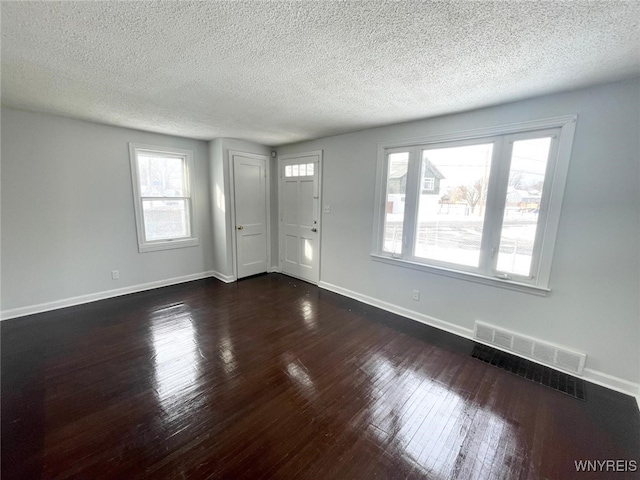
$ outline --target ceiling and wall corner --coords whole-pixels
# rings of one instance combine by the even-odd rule
[[[181,2],[2,2],[2,101],[5,106],[50,113],[97,122],[205,140],[222,137],[239,138],[267,145],[279,145],[389,124],[453,113],[640,75],[639,2],[395,2]]]

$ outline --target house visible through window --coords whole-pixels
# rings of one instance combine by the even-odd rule
[[[387,176],[386,203],[384,223],[384,245],[385,251],[392,253],[400,254],[402,250],[403,232],[403,222],[399,222],[398,218],[402,217],[404,210],[409,152],[400,152],[396,153],[390,152],[387,157]]]
[[[196,231],[194,209],[192,194],[193,176],[192,151],[130,144],[131,164],[139,249],[141,252],[198,245]]]
[[[436,268],[435,272],[455,272],[490,279],[495,283],[509,283],[548,289],[551,261],[576,118],[572,116],[489,129],[485,132],[446,136],[406,146],[381,146],[379,172],[384,203],[378,203],[377,230],[373,255],[417,267]]]

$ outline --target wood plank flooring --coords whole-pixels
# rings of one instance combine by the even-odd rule
[[[254,479],[508,479],[639,478],[638,472],[576,473],[575,460],[620,460],[640,462],[640,415],[634,399],[588,383],[586,403],[470,358],[471,342],[278,274],[270,274],[228,284],[209,279],[3,322],[1,326],[1,467],[3,479]]]

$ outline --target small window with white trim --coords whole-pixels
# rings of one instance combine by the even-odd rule
[[[548,291],[551,264],[576,120],[575,116],[561,117],[463,133],[415,140],[404,145],[384,144],[379,146],[378,181],[373,258],[432,272],[527,291]]]
[[[139,252],[144,252],[193,246],[198,245],[193,188],[193,152],[188,150],[133,144],[129,144]]]
[[[423,180],[423,193],[433,192],[435,188],[435,179],[432,177],[425,177]]]

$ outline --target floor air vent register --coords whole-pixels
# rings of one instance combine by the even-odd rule
[[[519,357],[507,353],[488,346],[477,344],[472,351],[472,357],[540,384],[557,390],[579,400],[586,401],[585,392],[585,385],[584,381],[570,375]]]
[[[578,352],[531,337],[526,336],[476,320],[474,327],[474,337],[478,342],[494,346],[501,350],[523,357],[553,368],[580,376],[583,372],[586,359],[586,354]]]

